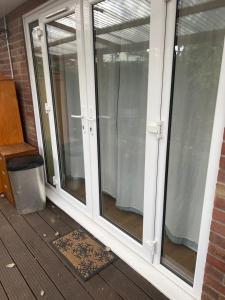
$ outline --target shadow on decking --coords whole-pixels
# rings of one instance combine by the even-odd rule
[[[51,249],[48,243],[57,238],[54,233],[58,232],[62,235],[81,226],[49,201],[47,207],[44,211],[23,216],[19,216],[14,208],[10,206],[6,199],[0,199],[0,299],[18,299],[22,300],[27,299],[52,299],[50,300],[67,299],[79,300],[88,299],[111,299],[115,300],[120,299],[138,300],[147,299],[167,299],[161,293],[120,259],[107,267],[89,280],[84,282],[67,268]],[[15,263],[15,267],[9,268],[5,266],[11,263]]]

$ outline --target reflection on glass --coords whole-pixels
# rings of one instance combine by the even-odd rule
[[[54,170],[52,150],[52,145],[51,141],[49,121],[48,116],[45,111],[46,96],[45,81],[43,69],[43,62],[41,48],[41,43],[37,36],[36,31],[38,27],[38,20],[29,25],[31,40],[32,51],[33,57],[34,70],[35,72],[36,86],[38,97],[39,106],[41,123],[42,131],[42,135],[44,147],[45,165],[48,184],[49,183],[53,185]]]
[[[86,202],[85,195],[85,181],[84,166],[81,111],[80,102],[78,64],[75,18],[74,13],[67,16],[51,22],[46,25],[47,40],[50,68],[52,86],[56,121],[56,128],[58,143],[61,179],[61,187],[70,194],[84,203]]]
[[[217,93],[224,39],[225,19],[225,5],[212,10],[212,5],[208,8],[201,12],[197,6],[192,6],[194,1],[179,1],[174,59],[174,74],[172,87],[171,104],[170,136],[168,146],[167,169],[167,186],[165,196],[165,209],[164,234],[162,248],[162,263],[174,272],[178,274],[192,285],[195,271],[196,256],[198,248],[199,235],[209,154]],[[187,7],[187,2],[190,2],[191,10],[183,9],[183,2]]]
[[[96,70],[98,128],[100,176],[101,184],[100,188],[101,208],[101,215],[128,233],[138,240],[142,242],[143,218],[144,178],[145,144],[147,100],[149,48],[150,22],[150,1],[142,1],[126,0],[122,1],[110,0],[101,2],[93,6],[94,28],[94,39]]]

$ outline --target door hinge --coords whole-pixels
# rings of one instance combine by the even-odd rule
[[[153,134],[155,135],[157,139],[161,139],[162,137],[162,130],[163,122],[161,121],[157,121],[159,122],[154,122],[150,123],[147,125],[147,129],[148,133]]]
[[[40,27],[36,27],[35,29],[34,27],[34,31],[38,39],[39,41],[43,35],[43,31]]]
[[[58,183],[58,181],[54,175],[52,178],[53,185],[55,185],[55,187]]]
[[[149,249],[152,256],[156,253],[157,249],[157,244],[159,243],[155,240],[151,241],[146,241],[145,243],[146,245]]]
[[[52,111],[52,107],[49,103],[45,103],[45,112],[48,113],[51,111]]]

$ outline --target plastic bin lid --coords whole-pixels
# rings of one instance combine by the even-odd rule
[[[26,170],[35,168],[39,167],[43,165],[43,158],[39,155],[33,155],[29,156],[24,156],[16,157],[12,158],[7,161],[7,167],[8,171],[15,171]]]

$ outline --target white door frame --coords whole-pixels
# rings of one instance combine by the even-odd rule
[[[167,11],[164,61],[162,104],[161,110],[157,111],[157,107],[151,107],[164,123],[163,134],[163,139],[161,139],[159,148],[155,145],[155,149],[160,157],[157,174],[157,192],[152,188],[151,193],[156,195],[156,201],[151,199],[152,208],[156,202],[154,217],[155,217],[154,236],[144,227],[144,243],[148,242],[145,236],[154,237],[150,240],[156,240],[158,244],[154,258],[153,264],[150,263],[151,257],[148,253],[140,251],[141,245],[115,227],[112,229],[112,225],[104,219],[99,216],[99,204],[95,199],[98,185],[98,177],[94,177],[91,188],[92,190],[91,202],[95,203],[92,209],[94,218],[81,207],[75,205],[74,201],[47,183],[46,188],[47,196],[57,205],[108,246],[112,248],[112,250],[132,267],[171,299],[200,299],[202,287],[210,228],[217,176],[219,165],[221,146],[223,139],[225,108],[225,48],[224,46],[220,78],[211,144],[207,176],[198,252],[197,259],[196,270],[193,288],[186,283],[160,264],[161,241],[162,231],[162,220],[164,197],[164,187],[166,155],[167,132],[169,117],[168,113],[169,109],[171,81],[173,48],[176,8],[176,0],[165,1],[163,0],[152,0],[153,5],[164,5],[167,1]],[[68,1],[53,1],[48,2],[27,14],[23,17],[28,60],[29,70],[31,83],[36,126],[39,149],[43,154],[43,143],[41,131],[40,119],[31,48],[29,29],[28,25],[33,21],[37,20],[40,15],[48,9],[59,4],[65,5]],[[85,41],[86,45],[90,44],[92,37],[90,28],[91,20],[90,9],[87,16],[87,0],[85,0],[84,31]],[[86,87],[87,98],[89,103],[93,104],[94,78]],[[82,52],[87,61],[88,71],[93,74],[93,53],[87,54],[87,48],[85,53],[84,49]],[[94,127],[94,136],[90,136],[90,147],[94,150],[92,155],[97,155],[96,127]],[[93,106],[90,113],[88,114],[90,118],[88,126],[95,126],[95,122],[92,118],[95,112],[95,106]],[[92,178],[95,174],[98,167],[96,160],[91,160],[91,166]],[[156,56],[160,53],[156,46],[154,50]],[[156,121],[155,117],[149,116],[149,120]],[[160,22],[159,15],[155,23]],[[150,208],[150,202],[144,206]],[[154,96],[159,97],[156,90]],[[92,4],[99,1],[93,0]]]

